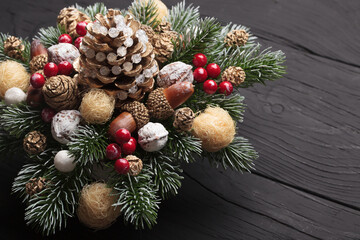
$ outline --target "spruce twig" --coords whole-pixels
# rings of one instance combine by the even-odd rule
[[[166,20],[171,24],[173,30],[181,34],[186,32],[187,28],[190,26],[195,25],[198,21],[200,17],[199,11],[199,7],[193,7],[192,3],[190,5],[186,7],[185,2],[186,1],[182,1],[172,7]]]
[[[46,48],[48,48],[54,45],[58,44],[58,39],[60,35],[66,33],[64,26],[59,25],[56,27],[51,26],[47,28],[40,28],[38,33],[35,37],[35,39],[39,39]]]
[[[158,10],[157,6],[154,1],[155,0],[144,1],[138,0],[134,0],[128,10],[128,14],[129,13],[138,21],[142,24],[150,26],[154,28],[155,29],[158,25],[160,23],[158,19],[157,20],[158,14]]]

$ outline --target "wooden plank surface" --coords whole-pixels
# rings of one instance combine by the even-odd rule
[[[247,1],[226,0],[220,2],[213,0],[191,0],[196,5],[201,5],[201,14],[218,17],[223,22],[231,21],[249,26],[265,46],[271,45],[286,52],[288,72],[285,78],[276,82],[242,91],[248,105],[245,121],[240,128],[241,134],[250,139],[260,153],[254,174],[240,175],[234,172],[211,168],[205,163],[198,163],[185,167],[185,180],[179,196],[163,203],[159,215],[159,223],[153,231],[135,231],[125,227],[119,222],[107,230],[94,233],[85,229],[74,219],[67,230],[57,235],[56,239],[83,238],[92,239],[118,237],[133,239],[360,239],[360,164],[358,159],[360,154],[358,118],[360,114],[357,103],[360,98],[360,90],[358,61],[359,45],[358,16],[360,2],[356,1],[265,0]],[[75,3],[71,1],[32,1],[0,2],[0,31],[22,36],[33,36],[41,26],[55,25],[57,14],[61,8]],[[0,177],[5,187],[0,196],[0,214],[6,221],[0,227],[6,238],[18,239],[22,238],[39,239],[23,222],[23,209],[14,196],[9,196],[11,181],[21,166],[21,159],[0,162],[0,168],[3,173]],[[110,7],[126,7],[131,1],[104,1]],[[168,6],[175,4],[176,0],[164,0]],[[81,1],[79,5],[87,5],[95,1]]]

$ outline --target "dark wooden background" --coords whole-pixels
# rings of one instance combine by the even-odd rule
[[[191,0],[196,5],[200,5],[202,14],[216,17],[223,22],[233,21],[250,27],[264,45],[283,50],[287,56],[288,74],[281,80],[241,91],[248,106],[245,121],[240,128],[240,133],[251,140],[260,154],[254,173],[242,175],[231,171],[210,168],[206,162],[185,166],[185,180],[178,196],[162,203],[157,226],[151,231],[137,231],[124,227],[121,220],[107,230],[94,233],[81,226],[76,219],[69,222],[69,227],[51,239],[197,239],[360,239],[360,130],[359,126],[360,74],[360,1],[320,0],[258,0],[254,1],[238,0]],[[48,1],[7,0],[0,3],[0,31],[24,37],[34,35],[40,27],[54,25],[60,9],[75,2],[66,0]],[[14,196],[9,196],[12,181],[23,163],[21,159],[5,159],[0,163],[1,175],[0,221],[1,239],[41,239],[40,235],[34,234],[23,222],[23,207]],[[106,0],[107,6],[123,8],[130,4],[129,0],[118,1]],[[177,0],[164,0],[168,6],[175,4]],[[93,2],[84,0],[77,3],[85,6]]]

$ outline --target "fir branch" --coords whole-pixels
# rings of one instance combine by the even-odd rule
[[[0,152],[1,158],[4,158],[14,154],[15,153],[22,153],[23,151],[23,139],[20,139],[10,135],[3,129],[0,126]]]
[[[134,0],[128,10],[129,13],[138,21],[142,24],[150,26],[154,28],[155,29],[158,25],[160,23],[158,19],[157,20],[158,14],[158,8],[154,1],[154,0],[145,1],[139,0]]]
[[[217,94],[209,95],[202,91],[203,90],[196,89],[196,91],[188,101],[184,105],[189,107],[196,112],[204,110],[208,106],[217,106],[222,108],[228,112],[232,118],[236,121],[242,122],[244,113],[247,105],[243,103],[244,97],[239,94],[239,93],[228,96],[227,97],[222,94]]]
[[[77,8],[81,11],[82,11],[90,17],[92,21],[93,21],[97,20],[95,18],[96,14],[100,13],[101,14],[105,16],[107,13],[107,8],[104,3],[95,3],[95,4],[88,6],[86,9],[82,8]]]
[[[187,28],[197,23],[200,17],[199,11],[199,7],[193,7],[192,3],[190,5],[186,7],[185,5],[185,1],[183,1],[174,6],[173,6],[171,10],[170,10],[166,20],[171,24],[173,30],[181,34],[186,32]]]
[[[259,43],[250,48],[240,49],[242,48],[228,48],[223,50],[218,56],[215,60],[220,66],[223,70],[230,66],[239,66],[244,70],[246,74],[246,78],[245,82],[240,85],[240,87],[248,87],[252,86],[256,83],[260,83],[265,84],[265,80],[273,81],[282,77],[285,73],[285,67],[283,64],[285,61],[285,54],[281,50],[273,52],[268,48],[261,51],[261,47]]]
[[[172,56],[168,61],[169,62],[181,61],[185,63],[191,63],[194,55],[199,52],[203,52],[205,48],[207,48],[212,41],[214,37],[218,34],[221,29],[220,25],[215,18],[207,18],[203,19],[200,19],[196,24],[189,26],[183,34],[181,38],[180,37],[176,40],[177,44],[174,42],[174,50]]]
[[[0,34],[0,62],[8,60],[12,60],[20,63],[29,71],[30,52],[31,50],[31,43],[26,39],[19,38],[22,42],[22,43],[25,47],[25,48],[22,54],[24,61],[7,56],[4,49],[4,42],[12,35],[1,33]]]
[[[181,180],[184,178],[178,174],[183,173],[179,165],[173,163],[174,158],[166,155],[166,154],[160,151],[161,152],[157,152],[148,154],[144,161],[149,161],[150,168],[153,176],[154,182],[156,186],[159,190],[160,196],[161,194],[162,199],[165,199],[175,195],[178,193],[178,190],[181,186]]]
[[[96,163],[100,160],[105,158],[105,150],[108,144],[107,132],[105,128],[100,126],[95,127],[95,126],[88,125],[86,126],[80,126],[77,132],[72,138],[71,142],[67,145],[72,156],[74,156],[78,165],[83,166]]]
[[[231,144],[227,147],[217,152],[213,153],[205,152],[204,156],[210,161],[210,163],[216,167],[222,166],[225,169],[229,168],[233,170],[242,172],[246,171],[250,172],[254,167],[253,161],[259,157],[257,153],[247,139],[239,136],[236,136]]]
[[[136,229],[143,229],[147,226],[148,228],[152,228],[156,223],[157,216],[157,212],[159,208],[160,200],[156,193],[158,189],[156,187],[152,180],[152,174],[150,170],[148,165],[144,164],[142,171],[137,177],[132,177],[129,175],[117,177],[119,178],[116,182],[114,189],[117,191],[113,194],[118,195],[118,200],[113,206],[120,206],[124,215],[124,220],[129,223],[133,224]]]
[[[202,152],[201,143],[200,139],[197,138],[193,136],[183,133],[178,132],[175,130],[169,131],[169,132],[167,145],[163,151],[167,151],[170,156],[177,162],[183,161],[187,163],[190,163],[195,162],[195,156],[201,156]]]
[[[58,44],[58,39],[60,35],[66,33],[65,28],[64,26],[59,25],[56,27],[51,26],[47,28],[40,28],[39,32],[38,33],[35,37],[35,38],[40,40],[45,47],[48,48],[54,45]]]
[[[19,105],[14,105],[5,107],[2,111],[2,114],[0,115],[1,125],[10,135],[20,138],[24,136],[29,132],[35,130],[41,131],[45,131],[47,126],[41,119],[41,114],[40,110],[35,109],[31,109],[28,105],[21,104]]]

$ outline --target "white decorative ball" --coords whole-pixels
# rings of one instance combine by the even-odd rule
[[[76,163],[74,162],[75,158],[71,156],[70,157],[70,152],[67,150],[63,150],[61,151],[60,151],[55,155],[54,162],[55,167],[58,171],[66,173],[70,172],[74,170],[76,166]]]
[[[141,147],[146,151],[149,152],[153,152],[161,150],[166,144],[168,140],[168,132],[165,128],[161,123],[154,123],[150,122],[147,124],[138,131],[138,142]]]
[[[17,104],[25,101],[26,99],[26,95],[24,91],[19,88],[15,87],[8,89],[5,93],[4,100],[7,105]]]
[[[65,110],[58,112],[54,117],[52,121],[52,123],[51,130],[53,138],[60,143],[65,144],[69,143],[72,137],[78,128],[79,125],[81,121],[81,115],[79,111],[75,110]]]

